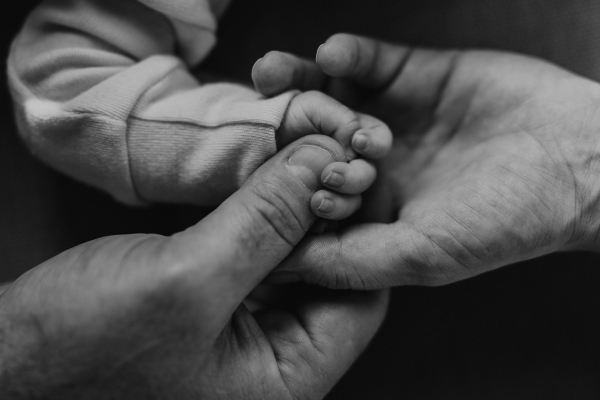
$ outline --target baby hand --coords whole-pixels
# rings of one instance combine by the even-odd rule
[[[311,209],[317,216],[331,220],[339,220],[347,218],[360,208],[362,200],[361,194],[372,185],[376,177],[376,168],[369,160],[378,160],[383,158],[391,151],[392,141],[392,133],[385,123],[371,116],[355,112],[327,95],[317,91],[309,91],[300,94],[292,100],[281,126],[277,133],[277,144],[279,149],[304,136],[312,134],[325,134],[337,140],[345,150],[348,163],[337,162],[330,165],[324,170],[321,178],[324,186],[329,189],[318,191],[311,200]],[[255,84],[259,88],[258,82],[287,80],[290,69],[285,64],[286,59],[281,57],[258,60],[251,75]],[[308,78],[319,74],[306,74]],[[279,86],[286,86],[284,82],[279,82]],[[359,154],[365,158],[358,158]],[[302,71],[296,68],[291,70]],[[293,77],[296,81],[299,77]]]
[[[336,100],[318,91],[309,91],[298,95],[292,100],[280,127],[276,133],[277,147],[280,149],[302,137],[313,134],[322,134],[330,136],[340,143],[344,149],[348,162],[356,159],[359,154],[371,160],[383,159],[390,152],[392,141],[392,133],[385,123],[371,116],[353,111]]]
[[[303,136],[310,134],[325,134],[333,137],[344,147],[348,161],[355,160],[357,153],[368,159],[375,160],[382,159],[389,153],[392,143],[392,134],[387,125],[378,119],[371,116],[353,111],[333,98],[318,91],[308,91],[296,97],[291,103],[287,114],[277,134],[278,148],[281,148]],[[291,89],[304,88],[323,88],[326,77],[318,65],[290,54],[273,51],[257,61],[252,69],[252,77],[256,90],[265,96],[270,97]]]
[[[345,150],[348,163],[339,162],[333,163],[324,170],[321,178],[322,182],[329,190],[318,191],[311,200],[311,209],[317,216],[331,220],[339,220],[347,218],[360,208],[362,200],[361,194],[372,185],[376,177],[376,170],[373,164],[366,159],[375,160],[382,159],[389,153],[392,143],[392,134],[386,124],[373,117],[353,111],[327,95],[316,91],[310,91],[298,95],[292,101],[277,133],[277,147],[281,148],[304,136],[312,134],[325,134],[337,140]],[[359,154],[367,159],[358,158]]]

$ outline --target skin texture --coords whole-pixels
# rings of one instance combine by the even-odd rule
[[[103,238],[72,249],[31,270],[7,288],[0,297],[0,399],[320,399],[327,393],[366,346],[382,322],[387,303],[386,292],[336,292],[299,285],[287,286],[282,294],[271,288],[255,294],[262,304],[261,310],[251,313],[242,303],[276,265],[289,254],[316,220],[309,207],[311,197],[320,187],[320,175],[329,163],[344,160],[343,149],[333,140],[324,136],[308,136],[284,149],[258,170],[242,188],[205,219],[187,230],[171,237],[152,235],[132,235]]]
[[[380,177],[364,200],[362,222],[331,232],[306,238],[282,264],[279,270],[298,274],[286,281],[302,280],[332,288],[372,289],[400,285],[443,285],[474,276],[502,266],[557,251],[583,249],[594,250],[598,247],[600,182],[600,113],[600,85],[543,61],[513,54],[481,51],[436,51],[398,46],[346,34],[332,36],[319,50],[316,64],[301,60],[294,61],[289,54],[271,53],[265,57],[273,65],[281,59],[290,79],[269,83],[265,92],[260,84],[270,79],[264,75],[254,85],[266,94],[287,88],[312,89],[301,82],[316,83],[331,96],[360,111],[372,114],[389,125],[395,137],[391,154],[378,165]]]

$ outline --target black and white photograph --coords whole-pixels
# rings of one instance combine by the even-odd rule
[[[600,400],[600,0],[22,0],[1,4],[0,50],[5,72],[0,89],[0,400]]]

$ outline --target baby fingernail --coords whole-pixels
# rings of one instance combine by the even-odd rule
[[[369,144],[369,140],[367,136],[361,133],[356,133],[358,134],[355,134],[352,141],[352,145],[354,149],[359,150],[365,150],[368,148]]]
[[[317,210],[319,213],[326,214],[331,213],[334,209],[334,202],[327,198],[323,198]]]
[[[333,156],[325,149],[315,146],[304,145],[297,148],[288,160],[287,165],[291,172],[311,191],[315,191],[321,187],[321,175],[326,166],[334,162]]]
[[[323,183],[330,187],[334,188],[338,188],[342,187],[345,183],[345,177],[341,174],[337,172],[333,171],[331,171],[324,180]]]

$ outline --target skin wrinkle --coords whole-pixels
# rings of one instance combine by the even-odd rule
[[[531,194],[537,197],[540,202],[549,212],[553,212],[550,206],[540,197],[535,194],[535,189],[531,184],[535,185],[535,182],[527,179],[523,176],[518,173],[505,165],[498,165],[499,168],[505,171],[505,172],[521,182]],[[535,167],[528,162],[528,166],[532,168]],[[555,187],[555,189],[559,189],[559,187]]]
[[[443,210],[443,213],[449,218],[462,227],[464,231],[466,231],[481,244],[485,250],[485,245],[483,241],[476,235],[472,228],[471,228],[463,222],[450,213]],[[459,239],[455,238],[456,241],[466,250],[478,261],[481,262],[485,260],[485,256],[477,254],[466,245],[462,243]],[[449,225],[444,229],[446,229],[449,234],[452,235]]]
[[[520,214],[513,215],[512,213],[509,213],[508,207],[501,206],[495,202],[492,205],[501,215],[505,221],[507,219],[512,222],[513,218],[511,217],[516,217],[521,226],[526,225]],[[495,187],[490,187],[490,189],[493,193],[494,197],[499,197],[515,208],[519,209],[519,204],[515,204],[514,200],[511,199],[506,196],[503,191]],[[493,179],[497,180],[501,184],[504,189],[505,187],[504,182],[500,180],[497,176],[493,176]]]
[[[318,113],[312,118],[308,118],[308,122],[312,128],[312,133],[320,133],[323,123],[320,112]],[[309,115],[311,115],[311,112],[307,110],[307,104],[301,102],[301,108],[304,118]],[[299,120],[295,114],[293,116],[295,120],[293,125],[301,126]],[[325,132],[323,133],[329,134],[329,132]],[[286,122],[287,124],[287,119]]]
[[[422,240],[423,239],[428,240],[427,236],[423,233],[420,227],[410,224],[411,230],[414,234],[408,236],[412,243],[412,247],[416,250],[418,257],[412,254],[412,248],[410,253],[402,250],[402,246],[398,246],[396,251],[398,256],[397,256],[401,261],[398,263],[401,268],[396,269],[398,274],[403,273],[408,265],[416,279],[408,278],[408,283],[411,284],[427,286],[431,286],[433,283],[431,275],[428,271],[431,271],[433,265],[429,259],[428,254],[425,254],[425,246],[420,246],[417,242],[418,239]],[[402,276],[396,276],[393,282],[397,285],[407,284],[407,282],[403,282]],[[398,243],[403,243],[398,237],[396,241]],[[400,235],[400,231],[396,231],[396,235]]]
[[[477,239],[482,247],[483,247],[485,252],[489,254],[492,258],[501,259],[504,251],[501,244],[495,243],[485,244],[481,239],[471,228],[470,231],[472,233],[473,237]],[[489,225],[489,222],[484,214],[479,210],[473,206],[467,203],[463,204],[471,211],[478,214],[481,219],[481,221],[486,223],[486,225]],[[464,227],[467,228],[467,226],[463,224]]]
[[[323,347],[327,347],[327,343],[329,343],[335,340],[334,336],[328,333],[326,329],[320,329],[316,333],[317,327],[320,328],[323,324],[326,328],[326,320],[324,324],[325,316],[323,315],[320,320],[314,323],[314,331],[307,328],[306,331],[313,344],[315,350],[317,351],[318,355],[326,359],[327,355],[325,351],[320,348]],[[325,337],[329,339],[328,341],[322,341],[321,338]],[[303,320],[303,325],[308,327],[308,324]]]
[[[539,222],[547,228],[550,228],[547,223],[545,219],[541,217],[534,206],[529,204],[523,204],[536,218]],[[549,212],[553,212],[550,208],[542,198],[533,190],[529,186],[525,185],[531,195],[537,199],[538,203],[543,205]],[[513,192],[514,194],[518,195],[522,194],[517,189],[512,187],[512,185],[507,184],[498,177],[496,175],[495,177],[499,183],[503,184],[503,186]],[[524,183],[526,182],[515,172],[504,166],[498,166],[512,176]],[[510,204],[518,208],[518,205],[514,203]]]
[[[346,258],[345,243],[341,232],[337,231],[333,233],[335,238],[334,242],[336,247],[335,256],[329,262],[335,265],[335,271],[336,269],[335,278],[336,279],[335,288],[340,287],[345,288],[342,286],[338,286],[339,272],[345,275],[346,273],[345,268],[342,266],[340,269],[340,260],[344,260],[345,264],[348,260],[347,256]],[[330,279],[328,279],[324,272],[323,278],[325,282],[330,282]],[[344,284],[348,285],[349,280],[345,276],[346,283]],[[324,269],[327,268],[327,265],[323,265]]]
[[[557,150],[561,157],[560,161],[555,160],[555,159],[550,153],[550,152],[538,138],[532,133],[526,130],[522,132],[531,137],[538,142],[538,143],[546,153],[553,162],[556,168],[560,170],[560,165],[565,165],[570,174],[572,181],[572,186],[574,190],[574,201],[573,201],[575,208],[575,215],[577,215],[577,191],[579,190],[575,173],[567,157],[566,157],[562,148],[556,139],[554,135],[553,136],[555,143],[554,143]],[[538,128],[538,130],[542,128]]]
[[[261,352],[260,348],[267,349],[267,358],[272,359],[277,363],[274,346],[267,338],[257,322],[243,303],[242,303],[235,312],[230,323],[224,330],[218,341],[229,346],[231,341],[235,341],[235,347],[242,352]],[[276,368],[279,377],[286,391],[289,392],[280,369]],[[263,380],[262,383],[263,389],[263,393],[268,393],[269,386],[267,382]],[[222,364],[219,369],[224,369],[225,361],[222,356],[218,358]],[[224,351],[220,351],[221,355],[226,353]],[[252,350],[247,350],[249,346]]]
[[[332,132],[332,135],[340,131],[345,128],[349,131],[357,131],[360,126],[359,118],[358,118],[357,114],[350,109],[344,105],[343,110],[344,110],[339,120],[345,120],[350,115],[349,121],[341,128],[336,128],[336,130]]]
[[[250,207],[262,215],[262,217],[277,234],[281,238],[292,248],[296,246],[297,239],[289,235],[288,231],[294,236],[300,236],[299,233],[304,234],[311,225],[305,227],[299,217],[293,212],[296,207],[288,202],[288,196],[284,196],[279,193],[281,187],[286,185],[285,180],[277,183],[263,182],[258,186],[253,187],[253,193],[259,202],[259,204]],[[251,208],[247,211],[252,212]]]
[[[359,285],[351,283],[350,278],[349,278],[346,273],[346,278],[348,282],[347,284],[347,288],[349,289],[355,287],[356,287],[362,290],[368,290],[369,286],[366,281],[362,276],[361,272],[362,266],[355,265],[357,264],[355,263],[350,263],[350,267],[352,268],[352,276],[356,278],[353,279],[355,282],[358,277]]]
[[[506,241],[507,243],[511,243],[514,248],[521,251],[525,251],[536,246],[531,246],[528,242],[524,241],[523,237],[517,233],[515,229],[513,229],[509,232],[504,232],[505,235],[510,237]],[[495,194],[502,198],[513,206],[519,208],[518,204],[516,204],[507,197],[505,196],[503,192],[494,189]],[[512,216],[506,212],[508,211],[496,207],[505,217],[509,218]],[[527,221],[523,220],[519,215],[518,220],[522,226],[526,226]],[[525,205],[525,207],[529,207],[529,205]]]
[[[387,255],[386,259],[378,265],[377,260],[373,260],[376,267],[374,274],[376,283],[383,285],[387,282],[391,281],[393,282],[394,269],[386,268],[386,266],[392,266],[397,268],[399,264],[396,259],[396,255],[400,250],[401,246],[401,242],[393,239],[393,234],[390,234],[390,225],[382,225],[378,229],[386,233],[387,240],[386,240],[384,248]],[[379,286],[371,285],[369,289],[374,290]]]
[[[295,386],[296,384],[290,375],[291,374],[281,372],[282,366],[287,366],[290,370],[294,370],[299,362],[287,357],[279,350],[275,350],[274,352],[276,360],[282,379],[287,390],[291,397],[295,399],[299,398],[296,390],[292,391],[291,386]],[[288,343],[294,345],[294,344],[280,338],[278,340],[282,342]],[[306,360],[302,359],[298,353],[294,353],[300,360],[304,361]],[[285,347],[280,345],[277,347]]]
[[[538,220],[538,221],[548,229],[551,229],[552,227],[548,225],[547,219],[541,217],[534,206],[529,204],[524,205]],[[537,199],[538,203],[543,205],[550,213],[554,212],[548,205],[542,197],[536,193],[536,191],[526,184],[526,188],[530,191],[528,192]],[[513,171],[503,166],[501,166],[505,171],[519,180],[524,183],[527,183],[520,175]],[[517,195],[521,194],[509,185],[504,185],[510,190]]]
[[[277,369],[280,378],[287,393],[289,394],[290,398],[295,398],[291,391],[288,380],[287,374],[284,374],[281,370],[281,364],[284,363],[279,357],[279,353],[272,341],[267,339],[263,334],[263,336],[271,351],[271,353],[276,361]]]
[[[440,244],[441,238],[436,238],[435,234],[422,230],[421,232],[425,237],[433,246],[447,255],[451,259],[454,261],[455,265],[460,267],[468,271],[471,269],[462,261],[458,259],[456,255],[452,254],[451,251],[445,248],[441,242]],[[453,275],[447,271],[449,271],[451,266],[446,266],[446,263],[442,262],[441,257],[436,257],[437,259],[435,264],[432,266],[445,277],[447,281],[450,281]],[[439,253],[434,251],[434,255]],[[457,239],[453,238],[455,241]]]
[[[340,249],[340,254],[335,260],[336,265],[335,282],[333,286],[329,285],[330,289],[352,289],[364,291],[370,289],[372,285],[368,284],[371,279],[375,279],[372,270],[378,270],[371,265],[367,268],[369,278],[363,277],[365,269],[368,266],[361,262],[365,256],[364,254],[360,255],[348,256],[343,254],[352,254],[354,250],[352,244],[345,240],[344,241],[341,233],[336,232],[337,237],[335,241]]]

